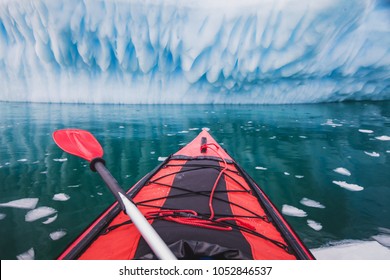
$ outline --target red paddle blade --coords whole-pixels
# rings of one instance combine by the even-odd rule
[[[66,152],[85,159],[90,162],[93,158],[101,158],[103,155],[103,150],[101,146],[94,136],[89,132],[84,130],[74,129],[61,129],[63,130],[58,130],[53,133],[53,138],[55,142],[60,148]]]

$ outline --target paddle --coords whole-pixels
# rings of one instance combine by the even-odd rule
[[[125,193],[118,183],[105,166],[105,162],[102,158],[104,152],[101,146],[94,136],[88,131],[76,129],[61,129],[63,130],[58,130],[53,133],[53,138],[56,144],[63,150],[68,153],[82,158],[90,162],[90,166],[93,171],[97,171],[116,198],[125,212],[130,218],[152,250],[159,259],[170,260],[175,260],[176,258],[161,238],[132,201],[128,198],[127,198]]]

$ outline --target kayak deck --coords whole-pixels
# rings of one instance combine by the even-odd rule
[[[134,202],[178,259],[313,259],[312,255],[265,194],[212,137],[207,131],[203,130],[192,142],[168,158],[157,168],[148,174],[129,190],[128,195]],[[77,239],[64,252],[58,259],[156,259],[156,257],[126,214],[115,204],[107,210]]]

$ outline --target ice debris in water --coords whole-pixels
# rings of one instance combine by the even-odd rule
[[[168,158],[166,157],[160,157],[162,156],[158,157],[158,161],[164,161]]]
[[[64,193],[57,193],[59,194],[55,194],[53,197],[53,200],[58,201],[65,201],[69,200],[70,196]]]
[[[67,161],[67,158],[56,158],[52,160],[58,162],[63,162]]]
[[[312,228],[317,231],[321,230],[322,228],[322,227],[321,223],[315,222],[317,221],[311,220],[310,219],[308,220],[307,221],[308,226]]]
[[[385,135],[376,137],[375,138],[382,141],[390,141],[390,136],[386,136]]]
[[[373,130],[359,129],[359,132],[363,133],[370,134],[374,132]]]
[[[1,202],[0,207],[7,207],[25,209],[33,209],[35,208],[37,204],[39,199],[37,198],[24,198],[22,199],[14,200],[6,203],[2,203]]]
[[[66,235],[66,231],[62,230],[60,230],[50,233],[50,238],[53,240],[58,240],[64,236]]]
[[[331,181],[335,184],[340,186],[341,187],[351,191],[362,191],[364,188],[356,184],[351,184],[344,181]]]
[[[6,214],[2,213],[0,213],[0,220],[3,220],[6,216]]]
[[[57,210],[54,209],[50,207],[43,206],[38,208],[37,208],[28,212],[25,216],[25,221],[28,222],[32,222],[37,220],[51,215],[57,213]]]
[[[267,170],[267,168],[259,166],[256,166],[255,169],[258,170]]]
[[[309,199],[305,197],[301,199],[300,203],[306,206],[316,208],[325,208],[325,206],[321,204],[321,203],[314,200]]]
[[[57,214],[53,216],[48,218],[48,219],[42,222],[44,224],[49,224],[53,222],[57,219],[58,215],[59,214]]]
[[[334,169],[333,171],[342,175],[349,176],[351,175],[351,172],[345,168],[341,167]]]
[[[34,260],[35,258],[35,252],[33,248],[30,248],[29,250],[16,256],[17,259],[20,260]]]
[[[372,157],[378,157],[381,155],[379,153],[375,152],[367,152],[365,151],[364,153]]]
[[[329,119],[325,122],[327,123],[320,124],[323,125],[335,127],[338,127],[343,125],[341,124],[334,123],[332,119]]]
[[[290,205],[284,204],[282,207],[282,213],[289,216],[302,217],[306,217],[307,215],[308,214],[304,211],[300,209]]]
[[[16,161],[21,162],[27,162],[28,160],[29,159],[23,158]]]

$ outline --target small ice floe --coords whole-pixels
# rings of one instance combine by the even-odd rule
[[[55,240],[59,240],[60,239],[66,235],[66,231],[62,230],[58,230],[60,231],[56,231],[49,234],[50,238],[55,241]]]
[[[255,169],[258,170],[267,170],[267,168],[259,166],[256,166]]]
[[[317,259],[322,260],[390,260],[390,250],[376,241],[370,241],[348,240],[344,240],[342,241],[328,244],[322,247],[314,249],[311,249],[311,251]]]
[[[58,215],[59,214],[57,214],[52,217],[50,217],[41,223],[45,224],[49,224],[53,222],[57,219]]]
[[[77,188],[81,186],[82,185],[78,184],[76,185],[72,185],[66,186],[69,188]]]
[[[126,127],[122,126],[119,126],[119,129],[124,129]]]
[[[364,188],[356,184],[351,184],[347,183],[344,181],[331,181],[335,184],[340,186],[341,187],[351,191],[362,191]]]
[[[319,231],[323,228],[321,224],[322,223],[319,223],[313,220],[307,220],[307,222],[308,226],[317,231]]]
[[[102,196],[104,194],[101,192],[97,192],[97,195]]]
[[[186,130],[181,131],[177,132],[180,134],[185,134],[190,132]]]
[[[40,174],[47,174],[49,172],[47,170],[45,171],[40,172]]]
[[[55,194],[52,199],[56,201],[66,201],[70,199],[70,196],[64,193],[57,193],[59,194]]]
[[[359,129],[359,132],[363,133],[370,134],[374,132],[373,130]]]
[[[28,212],[25,216],[25,221],[28,222],[32,222],[37,220],[51,215],[57,213],[57,210],[54,209],[50,207],[43,206],[38,208],[37,208]]]
[[[375,240],[382,245],[388,247],[390,247],[390,235],[384,234],[378,234],[380,235],[376,235],[372,237]]]
[[[268,138],[272,140],[276,139],[276,136],[273,136],[271,137]]]
[[[35,252],[33,248],[30,248],[29,250],[16,256],[17,259],[20,260],[34,260],[35,258]]]
[[[164,161],[168,158],[166,157],[160,157],[162,156],[158,157],[158,161]]]
[[[67,158],[56,158],[54,159],[53,160],[53,161],[58,162],[64,162],[68,160]]]
[[[302,175],[295,175],[295,177],[299,179],[304,178],[304,176]]]
[[[364,153],[372,157],[378,157],[381,155],[379,153],[375,152],[367,152],[365,151]]]
[[[291,173],[285,172],[284,171],[284,175],[289,176],[290,174]]]
[[[299,138],[306,139],[308,137],[306,136],[301,135],[300,137],[299,135]]]
[[[326,121],[327,122],[320,125],[325,125],[329,126],[336,127],[342,126],[342,124],[340,124],[334,123],[332,119],[329,119]]]
[[[306,206],[316,208],[323,208],[321,209],[325,208],[325,206],[321,204],[321,203],[304,197],[304,198],[301,199],[300,203]]]
[[[155,151],[151,151],[150,154],[152,154],[152,155],[156,153]]]
[[[378,140],[383,141],[390,141],[390,136],[383,135],[383,136],[374,137]]]
[[[209,131],[210,131],[210,128],[206,127],[203,127],[202,130]]]
[[[6,214],[2,213],[0,213],[0,220],[3,220],[6,216]]]
[[[308,214],[304,211],[300,209],[293,206],[288,205],[284,204],[282,207],[282,213],[289,216],[302,217],[306,217],[307,215]]]
[[[342,175],[349,176],[351,176],[351,172],[345,168],[341,167],[334,169],[333,171]]]
[[[29,159],[23,158],[16,161],[21,162],[27,162],[28,160]]]
[[[6,203],[2,203],[1,202],[0,207],[7,207],[25,209],[33,209],[35,208],[37,204],[39,199],[37,198],[24,198],[22,199],[14,200]]]
[[[189,128],[189,131],[198,131],[200,129],[198,128]]]

